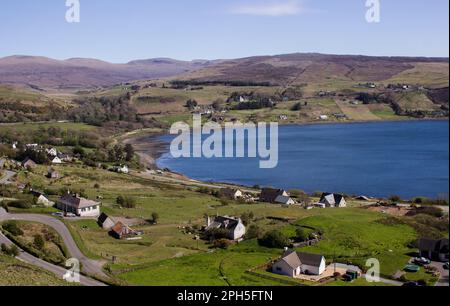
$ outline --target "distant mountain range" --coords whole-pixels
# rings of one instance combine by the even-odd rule
[[[57,60],[45,57],[27,56],[11,56],[9,57],[0,58],[0,83],[16,85],[27,85],[36,88],[57,88],[64,89],[114,85],[118,83],[146,79],[163,78],[177,75],[207,67],[219,61],[196,60],[194,61],[181,61],[163,58],[131,61],[125,64],[115,64],[95,59],[75,58],[64,60]]]
[[[331,80],[364,82],[368,81],[377,82],[389,80],[399,80],[405,75],[405,81],[425,79],[426,83],[448,86],[448,58],[400,57],[379,57],[344,55],[304,54],[293,54],[270,56],[261,56],[230,60],[209,60],[182,61],[165,58],[132,61],[125,64],[116,64],[94,59],[75,58],[66,60],[57,60],[44,57],[26,56],[13,56],[0,58],[0,83],[16,85],[27,85],[35,89],[44,88],[73,89],[100,86],[108,86],[120,83],[146,79],[165,78],[169,77],[183,79],[205,81],[243,81],[268,82],[279,85],[327,82]]]

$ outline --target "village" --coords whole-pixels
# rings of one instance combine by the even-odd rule
[[[248,273],[261,276],[262,271],[311,284],[323,284],[338,279],[351,283],[365,277],[365,267],[346,262],[339,262],[322,254],[302,251],[321,243],[324,234],[322,230],[312,227],[298,227],[291,238],[281,237],[280,232],[272,231],[263,236],[253,232],[262,230],[254,225],[248,225],[254,217],[252,211],[239,215],[217,214],[215,215],[205,214],[203,223],[196,227],[188,226],[178,226],[179,231],[192,237],[193,241],[203,241],[214,249],[227,249],[234,245],[238,246],[247,240],[257,236],[261,245],[280,249],[279,257],[256,268],[249,267]],[[408,212],[421,207],[421,205],[400,203],[400,199],[391,203],[365,196],[349,196],[337,193],[323,193],[312,196],[302,192],[271,188],[263,188],[259,190],[227,186],[218,186],[212,195],[226,206],[231,202],[255,207],[261,203],[275,207],[281,211],[291,208],[301,211],[328,210],[344,210],[348,208],[348,201],[352,202],[351,208],[356,201],[359,206],[384,214],[398,215],[400,211]],[[146,240],[147,231],[141,229],[142,222],[137,219],[110,213],[111,209],[104,210],[103,197],[98,195],[95,199],[90,199],[69,188],[59,196],[48,196],[44,190],[34,189],[32,185],[23,183],[16,186],[21,193],[33,196],[32,207],[40,207],[57,210],[51,213],[52,217],[73,222],[79,220],[93,220],[104,233],[105,237],[129,242]],[[393,280],[382,279],[384,283],[398,285],[423,285],[423,282],[409,281],[402,277],[407,273],[416,273],[423,269],[440,278],[448,269],[448,239],[433,239],[423,238],[417,241],[418,252],[404,268],[404,272],[399,271]],[[37,144],[26,144],[24,149],[32,156],[47,155],[49,163],[46,173],[42,174],[48,185],[63,178],[64,167],[80,163],[78,155],[70,153],[61,153],[57,148],[47,147]],[[1,186],[15,185],[15,177],[20,173],[32,173],[43,167],[27,155],[23,161],[17,161],[7,158],[0,158]],[[136,171],[132,170],[125,164],[119,164],[102,170],[126,176],[136,175]],[[116,201],[123,209],[135,207],[134,200],[118,196]],[[161,218],[156,211],[147,222],[155,227]],[[2,207],[8,211],[20,203],[2,201]],[[163,177],[167,175],[164,170],[152,171],[153,176]],[[211,193],[205,188],[200,188],[199,193]],[[14,143],[11,148],[16,151],[18,144]]]

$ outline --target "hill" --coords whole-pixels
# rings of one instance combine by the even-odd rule
[[[57,60],[45,57],[27,56],[9,56],[11,57],[0,58],[0,83],[12,85],[27,85],[34,89],[40,90],[48,88],[57,89],[76,89],[100,86],[109,86],[123,82],[128,82],[136,80],[169,77],[209,66],[215,62],[198,60],[190,62],[188,61],[180,61],[169,59],[154,59],[133,61],[126,64],[115,64],[94,59],[75,58],[66,60]]]
[[[379,57],[344,55],[306,54],[297,53],[284,55],[252,57],[221,62],[210,67],[184,75],[182,80],[211,81],[239,81],[270,82],[271,84],[284,86],[291,85],[298,85],[308,83],[347,82],[378,82],[387,81],[401,75],[398,80],[407,83],[411,82],[439,86],[448,85],[448,58]]]

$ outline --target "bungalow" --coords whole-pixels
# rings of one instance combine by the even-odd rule
[[[325,272],[326,268],[326,261],[324,256],[315,254],[295,252],[296,251],[286,251],[281,258],[272,267],[272,272],[276,274],[283,275],[295,278],[302,274],[309,275],[321,275]]]
[[[101,203],[82,198],[77,195],[70,195],[68,194],[61,197],[57,202],[56,207],[66,213],[72,213],[80,217],[98,217],[100,214],[100,209]]]
[[[228,233],[228,238],[231,240],[239,240],[244,236],[246,232],[246,228],[243,223],[241,219],[225,216],[218,216],[213,219],[211,219],[208,215],[207,220],[207,225],[204,231],[210,231],[216,229],[225,229]]]
[[[22,166],[26,168],[34,168],[38,165],[30,158],[28,157],[22,162]]]
[[[418,247],[420,252],[420,256],[433,260],[443,262],[448,262],[449,258],[449,239],[442,239],[438,240],[430,239],[424,239],[419,240]]]
[[[292,197],[287,196],[278,196],[275,200],[276,203],[287,205],[293,205],[297,203],[291,198]]]
[[[276,203],[276,199],[281,196],[284,197],[289,197],[289,193],[286,191],[281,189],[263,188],[260,197],[260,201],[263,202],[272,203]]]
[[[47,196],[44,193],[32,190],[30,192],[34,197],[35,198],[35,202],[37,205],[41,205],[46,207],[50,207],[54,205],[55,203],[49,200]]]
[[[319,202],[319,204],[323,204],[327,207],[336,208],[343,208],[347,207],[347,204],[345,199],[343,195],[339,194],[328,193],[324,193],[321,198]]]
[[[225,188],[220,191],[221,196],[222,196],[229,199],[236,200],[243,197],[243,193],[241,190],[237,189]]]
[[[119,221],[111,228],[111,235],[117,239],[124,239],[129,238],[133,236],[137,236],[139,234],[128,226]]]
[[[98,223],[103,229],[107,230],[111,230],[114,226],[116,224],[114,220],[104,213],[102,213],[98,219]]]

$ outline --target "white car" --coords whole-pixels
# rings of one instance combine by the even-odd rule
[[[426,258],[422,257],[418,258],[414,258],[414,262],[417,264],[422,265],[428,265],[432,262]]]

